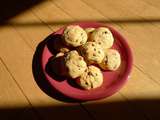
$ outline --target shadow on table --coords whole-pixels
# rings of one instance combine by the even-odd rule
[[[7,21],[9,19],[17,15],[18,14],[19,14],[27,10],[35,5],[39,4],[41,2],[45,0],[1,0],[0,3],[0,21],[1,25],[2,23]]]
[[[95,21],[108,24],[141,24],[156,23],[160,23],[160,18],[145,18],[147,19],[143,18],[145,19],[131,18],[126,18],[122,19],[118,18],[116,19],[107,20],[103,19],[105,20],[98,19],[84,20],[80,20],[80,22],[84,21],[86,22]],[[66,20],[62,21],[45,21],[45,24],[41,22],[9,22],[3,25],[7,25],[11,24],[17,27],[21,27],[36,26],[46,26],[46,24],[49,25],[59,25],[70,24],[74,22],[79,22],[74,20],[73,21],[71,20],[69,21]]]
[[[88,120],[90,117],[90,120],[117,120],[160,120],[160,99],[156,99],[150,100],[143,99],[139,100],[132,100],[129,102],[118,101],[114,102],[97,103],[84,103],[86,104],[81,106],[83,107],[81,108],[76,105],[74,107],[73,105],[61,106],[56,105],[44,106],[38,106],[33,109],[34,108],[22,107],[24,106],[11,108],[9,107],[0,107],[0,112],[1,120],[19,119],[22,120],[31,120],[35,119],[34,115],[35,115],[42,119],[51,120],[55,119],[56,120],[61,120],[65,119],[76,120],[84,119]],[[86,115],[87,116],[89,117],[87,119]]]
[[[48,24],[49,25],[57,25],[62,24],[62,25],[71,23],[74,21],[65,21],[67,20],[61,21],[49,21],[45,24],[41,22],[34,23],[36,22],[19,23],[17,22],[11,23],[6,20],[8,20],[13,17],[31,8],[36,5],[46,1],[47,0],[1,0],[0,3],[0,24],[3,25],[7,25],[11,24],[17,26],[17,27],[30,26],[39,26]],[[160,23],[160,18],[156,16],[155,17],[143,18],[134,18],[136,17],[130,18],[115,18],[117,19],[110,18],[109,20],[101,19],[96,19],[86,20],[89,21],[96,21],[104,23],[115,24],[113,23],[122,24],[120,23],[126,24],[130,24],[147,23]],[[79,20],[82,21],[87,21],[85,20]]]

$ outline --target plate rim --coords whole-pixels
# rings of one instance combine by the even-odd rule
[[[43,60],[42,59],[44,58],[41,58],[41,61],[42,69],[45,75],[46,79],[50,83],[52,87],[53,87],[59,92],[63,94],[63,95],[68,97],[71,98],[78,100],[84,101],[91,100],[95,100],[111,96],[112,95],[121,89],[128,80],[128,77],[130,77],[130,74],[132,70],[133,64],[133,56],[132,51],[128,43],[126,38],[119,32],[114,28],[109,25],[106,25],[102,23],[96,22],[74,22],[74,23],[66,25],[58,29],[56,32],[52,33],[53,34],[54,34],[59,31],[64,30],[65,27],[69,25],[81,25],[79,26],[86,24],[90,26],[94,25],[92,24],[99,26],[99,27],[101,26],[109,28],[110,30],[115,32],[120,38],[123,38],[119,40],[121,41],[119,42],[123,43],[123,44],[127,50],[126,50],[128,58],[127,65],[127,69],[125,73],[125,77],[124,75],[123,80],[121,80],[121,84],[120,85],[116,85],[114,86],[115,88],[112,87],[113,91],[111,90],[109,91],[112,91],[108,94],[101,96],[92,97],[88,97],[82,98],[77,96],[73,96],[70,94],[66,94],[65,92],[61,91],[54,85],[54,86],[51,84],[54,84],[49,81],[47,77],[47,72],[46,74],[45,69],[42,64],[43,64]],[[47,48],[46,44],[45,46],[42,53],[42,57],[43,57],[43,53],[46,46]]]

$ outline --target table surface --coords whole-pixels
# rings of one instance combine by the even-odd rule
[[[1,10],[3,15],[1,16],[2,24],[0,24],[0,119],[21,119],[31,120],[38,119],[47,120],[56,119],[83,120],[81,119],[90,120],[116,119],[121,120],[134,120],[138,119],[143,120],[156,120],[160,119],[160,54],[159,55],[160,47],[160,0],[116,0],[118,1],[108,0],[35,0],[36,2],[29,0],[27,2],[15,0],[16,4],[11,2],[5,10],[5,4],[1,4]],[[38,85],[32,74],[32,64],[33,56],[38,45],[42,41],[50,34],[59,28],[75,21],[99,21],[112,26],[119,31],[128,39],[128,42],[132,49],[134,60],[132,73],[128,81],[122,89],[112,96],[104,99],[92,101],[84,102],[81,103],[63,99],[59,96],[54,98],[50,96],[50,94],[56,96],[54,92],[40,89],[40,85]]]

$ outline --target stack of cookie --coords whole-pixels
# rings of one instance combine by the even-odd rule
[[[99,87],[102,85],[103,81],[103,75],[101,69],[114,71],[118,69],[120,65],[121,61],[121,59],[120,55],[118,51],[111,48],[114,42],[114,40],[113,36],[111,32],[108,28],[104,27],[94,28],[88,28],[84,29],[77,25],[70,25],[65,28],[63,34],[63,39],[59,42],[64,45],[59,46],[55,41],[53,46],[55,47],[58,53],[55,57],[56,58],[60,57],[63,58],[60,67],[63,67],[64,72],[61,72],[64,74],[58,73],[61,75],[69,77],[73,79],[76,79],[78,85],[84,89],[88,89],[87,90]]]

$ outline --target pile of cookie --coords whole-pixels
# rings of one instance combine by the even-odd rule
[[[111,32],[108,28],[104,27],[94,28],[87,28],[83,29],[83,28],[77,25],[72,25],[68,26],[64,29],[61,41],[56,41],[53,45],[53,47],[57,53],[54,58],[53,61],[57,59],[61,58],[58,66],[56,62],[51,66],[54,68],[56,74],[58,74],[62,76],[66,76],[76,80],[76,83],[82,88],[87,90],[99,87],[103,84],[103,75],[101,70],[105,71],[106,70],[114,71],[118,69],[121,63],[121,58],[119,52],[116,50],[111,48],[114,42],[114,38]],[[59,67],[55,68],[54,64]]]

